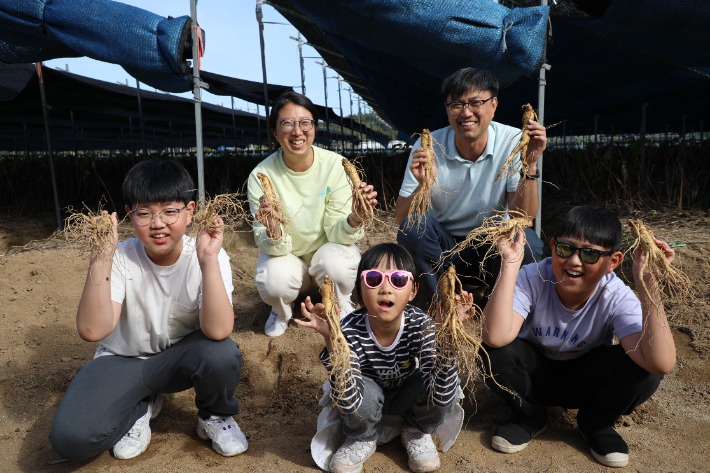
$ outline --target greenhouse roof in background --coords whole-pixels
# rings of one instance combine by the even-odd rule
[[[501,84],[496,120],[519,127],[521,104],[530,103],[537,107],[539,68],[544,57],[545,35],[550,33],[545,60],[552,68],[547,73],[545,121],[548,125],[566,120],[567,132],[588,133],[593,128],[594,116],[598,115],[599,130],[607,133],[612,125],[618,131],[634,133],[640,130],[643,103],[647,104],[647,132],[657,132],[666,125],[679,132],[685,115],[688,131],[699,128],[701,119],[710,119],[710,54],[707,48],[706,25],[710,23],[710,2],[661,0],[558,0],[543,8],[538,1],[449,0],[271,0],[267,2],[293,24],[323,57],[385,120],[406,134],[447,125],[447,119],[439,93],[442,80],[456,69],[469,66],[494,71]],[[549,134],[562,134],[561,125]]]

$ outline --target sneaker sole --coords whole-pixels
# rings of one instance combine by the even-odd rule
[[[375,449],[365,458],[362,461],[359,466],[360,467],[355,470],[350,471],[347,473],[360,473],[362,472],[364,467],[364,463],[372,456],[373,456],[376,451],[376,449]],[[329,465],[328,471],[331,472],[337,472],[340,470],[334,469]],[[330,462],[335,461],[334,458]],[[347,465],[343,467],[347,468]]]
[[[600,455],[590,448],[591,453],[596,460],[603,465],[609,467],[624,467],[628,465],[628,455],[621,453],[613,453],[606,456]],[[613,458],[607,458],[612,455],[613,455]]]
[[[148,440],[141,450],[134,454],[130,456],[124,456],[116,455],[115,451],[112,450],[114,458],[121,460],[126,460],[134,458],[140,455],[146,451],[151,439],[151,434],[152,433],[148,432]]]
[[[410,459],[408,463],[408,467],[413,471],[417,473],[421,473],[434,471],[440,468],[441,464],[439,459],[437,459],[437,464],[434,466],[429,468],[419,467],[413,465],[411,459]]]
[[[517,445],[513,445],[503,438],[495,435],[492,439],[492,447],[496,450],[503,453],[515,453],[524,450],[528,446],[529,442],[524,444]],[[547,425],[539,431],[534,434],[531,440],[538,436],[546,431]]]

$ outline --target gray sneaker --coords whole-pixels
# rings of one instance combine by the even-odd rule
[[[428,472],[436,470],[440,467],[440,461],[437,449],[430,435],[408,427],[402,427],[401,432],[401,436],[402,442],[406,449],[409,458],[408,465],[411,470],[415,472]]]
[[[362,471],[364,462],[374,454],[376,447],[376,441],[364,441],[348,437],[334,455],[331,460],[329,467],[329,471],[335,473],[359,473]]]

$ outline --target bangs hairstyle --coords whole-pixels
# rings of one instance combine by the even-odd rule
[[[489,91],[492,97],[498,97],[499,84],[494,74],[487,70],[480,70],[469,68],[460,69],[449,76],[443,81],[440,94],[445,103],[450,94],[452,101],[458,100],[468,92],[472,90],[481,91]]]
[[[122,191],[125,204],[130,208],[142,202],[157,203],[164,203],[174,201],[182,201],[185,205],[195,200],[196,192],[194,182],[187,170],[180,164],[173,160],[165,160],[159,161],[147,160],[139,163],[132,167],[127,174],[122,186]]]
[[[572,208],[557,225],[553,236],[556,242],[559,238],[569,237],[583,239],[594,245],[597,245],[615,252],[620,250],[623,236],[623,232],[620,220],[615,214],[603,207],[596,205],[583,205]]]
[[[395,243],[382,243],[372,247],[363,254],[357,270],[356,283],[356,289],[358,300],[362,303],[361,279],[363,271],[375,268],[380,262],[385,261],[389,262],[389,266],[393,267],[398,270],[408,271],[412,273],[413,277],[413,283],[418,285],[419,274],[413,258],[411,254],[406,248]]]
[[[269,129],[276,132],[278,117],[281,109],[290,103],[304,107],[311,113],[314,121],[314,128],[317,129],[318,122],[319,118],[317,108],[309,98],[294,91],[290,91],[283,94],[274,101],[269,118]]]

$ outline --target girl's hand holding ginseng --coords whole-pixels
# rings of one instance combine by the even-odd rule
[[[352,188],[353,197],[352,202],[352,214],[355,218],[356,223],[360,224],[366,217],[367,212],[364,208],[363,210],[361,201],[356,196],[357,189]],[[373,209],[377,204],[377,199],[376,201],[377,192],[374,191],[374,187],[362,181],[359,186],[363,193],[366,200]]]
[[[433,156],[428,156],[426,151],[422,148],[418,148],[412,155],[412,164],[410,168],[415,178],[421,185],[425,178],[425,164],[428,160],[432,160],[432,173],[430,186],[431,184],[432,186],[437,174],[436,163]]]
[[[259,200],[260,202],[260,206],[259,210],[255,215],[256,220],[266,227],[267,233],[269,237],[276,240],[280,239],[282,235],[281,230],[281,225],[277,217],[276,212],[272,203],[266,199],[266,195],[262,195]]]
[[[305,302],[301,303],[301,313],[308,320],[306,321],[294,319],[296,323],[302,326],[311,328],[315,330],[325,338],[327,344],[331,338],[331,330],[326,318],[324,305],[321,303],[314,305],[310,297],[307,297]],[[335,309],[336,313],[339,315],[339,309],[336,304]]]
[[[214,226],[206,228],[197,235],[197,255],[199,263],[202,264],[206,258],[212,258],[216,261],[223,243],[224,227],[224,223],[222,217],[216,216],[214,220]]]
[[[518,267],[522,263],[524,252],[524,233],[522,230],[518,230],[515,241],[512,243],[507,235],[501,235],[496,242],[496,246],[504,264],[518,263]]]

